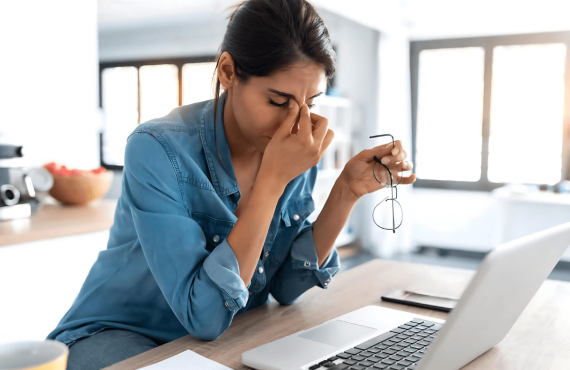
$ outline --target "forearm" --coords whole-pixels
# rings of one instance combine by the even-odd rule
[[[330,253],[337,238],[345,224],[358,198],[354,194],[349,188],[344,180],[342,173],[335,183],[324,206],[317,219],[313,224],[313,235],[318,258],[319,268],[327,258]]]
[[[274,214],[277,203],[286,187],[267,173],[260,171],[256,180],[246,207],[238,219],[228,236],[227,240],[235,255],[239,265],[240,276],[244,282],[247,287],[253,275],[266,238],[269,227]]]

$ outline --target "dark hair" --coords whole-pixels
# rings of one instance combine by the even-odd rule
[[[215,81],[214,110],[214,135],[216,139],[215,124],[221,85],[217,75],[217,70],[221,54],[226,51],[232,56],[234,63],[234,72],[240,83],[246,84],[251,77],[267,77],[285,69],[297,62],[305,62],[318,64],[324,68],[326,79],[330,79],[334,75],[336,64],[336,55],[333,49],[326,26],[311,3],[306,0],[246,0],[234,6],[235,8],[229,17],[229,23],[217,56],[218,60],[214,74]]]

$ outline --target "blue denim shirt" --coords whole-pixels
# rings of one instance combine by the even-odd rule
[[[319,269],[311,224],[307,217],[315,210],[312,193],[317,173],[316,165],[290,182],[278,201],[255,272],[247,288],[240,276],[238,263],[227,238],[237,219],[234,214],[241,196],[234,171],[223,125],[223,111],[226,97],[224,93],[219,100],[216,123],[217,147],[225,166],[220,162],[214,141],[213,100],[178,107],[166,116],[139,125],[127,139],[122,190],[117,206],[106,250],[100,252],[73,304],[57,326],[47,337],[69,344],[108,328],[131,330],[163,342],[168,342],[189,334],[203,340],[214,340],[228,328],[235,315],[269,302],[269,294],[281,304],[290,305],[304,292],[315,285],[325,289],[339,268],[339,256],[334,248]]]

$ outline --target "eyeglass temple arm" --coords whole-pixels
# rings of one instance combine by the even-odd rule
[[[391,134],[382,134],[378,135],[374,135],[369,137],[369,138],[373,138],[389,136],[393,139],[392,140],[393,147],[395,147],[394,138]]]

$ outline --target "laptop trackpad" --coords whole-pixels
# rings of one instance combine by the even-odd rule
[[[297,335],[300,337],[336,347],[341,347],[360,338],[376,331],[376,329],[359,325],[346,322],[344,321],[336,320]]]

